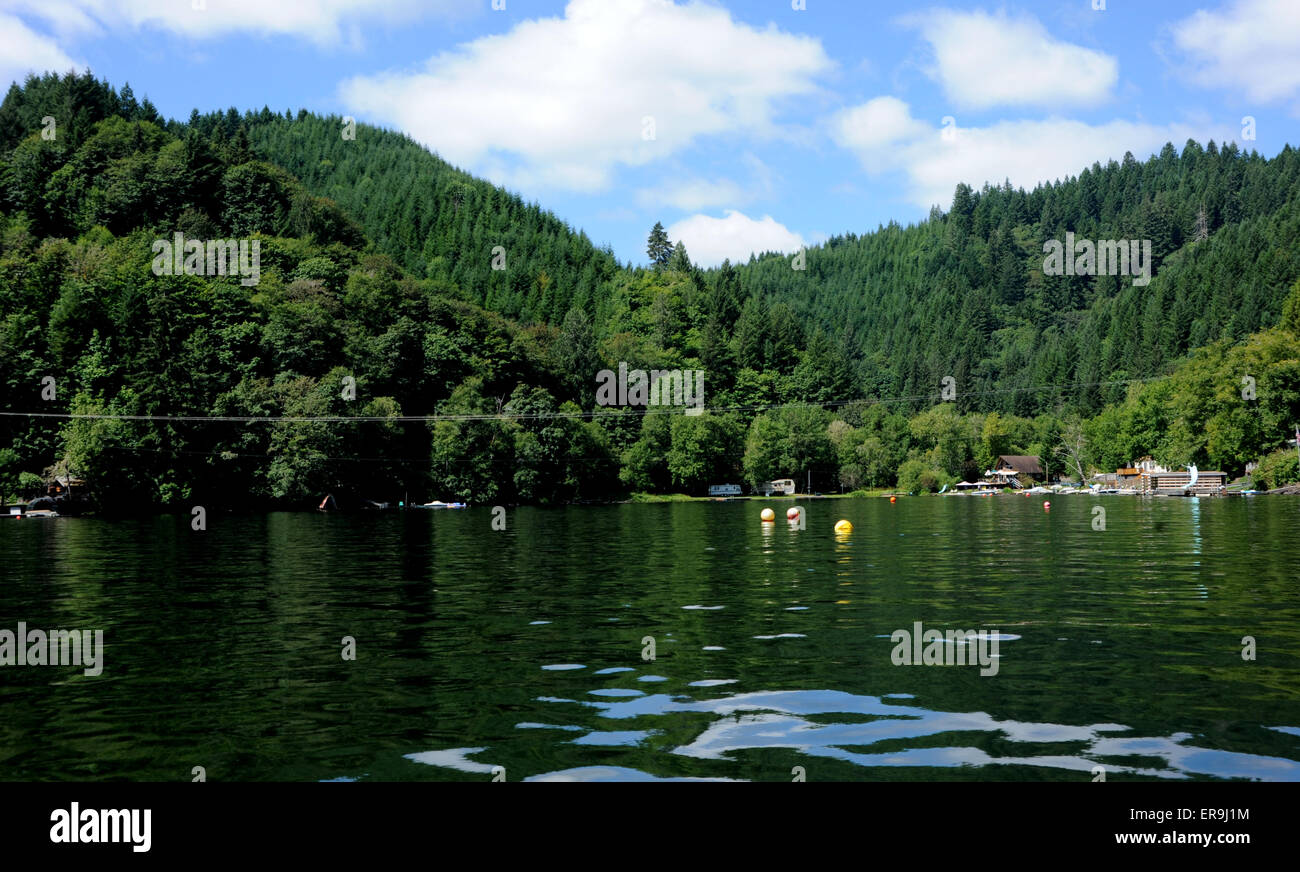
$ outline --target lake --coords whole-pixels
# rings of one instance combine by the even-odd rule
[[[189,515],[124,521],[67,518],[0,522],[0,629],[102,629],[103,672],[87,676],[79,666],[0,666],[0,780],[191,780],[200,766],[209,780],[921,780],[1093,780],[1100,765],[1107,780],[1218,779],[1300,780],[1300,500],[1284,497],[1193,499],[1055,495],[1049,512],[1037,496],[808,500],[805,529],[791,529],[783,517],[790,500],[510,509],[498,531],[490,507],[365,515],[278,513],[261,516],[209,514],[206,531],[192,531]],[[980,631],[987,653],[997,641],[996,671],[969,665],[896,665],[894,632],[923,628]],[[856,527],[847,537],[831,532],[840,517]],[[777,524],[758,522],[764,505],[777,509]],[[962,640],[935,644],[951,654]]]

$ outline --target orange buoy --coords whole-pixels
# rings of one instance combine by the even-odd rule
[[[896,503],[897,499],[895,496],[892,496],[889,498],[891,503]]]

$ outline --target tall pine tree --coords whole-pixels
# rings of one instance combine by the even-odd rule
[[[661,222],[656,222],[650,233],[648,240],[647,253],[651,262],[657,269],[661,269],[668,264],[673,252],[673,247]]]

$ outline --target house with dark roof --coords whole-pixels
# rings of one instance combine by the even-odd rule
[[[994,477],[1001,483],[1009,483],[1013,480],[1022,485],[1029,485],[1033,483],[1041,482],[1047,477],[1038,457],[1017,455],[1000,455],[992,471]]]

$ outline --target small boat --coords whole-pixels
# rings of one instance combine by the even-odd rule
[[[411,508],[435,509],[462,509],[467,507],[467,503],[448,503],[436,500],[429,503],[423,504],[415,504]]]

